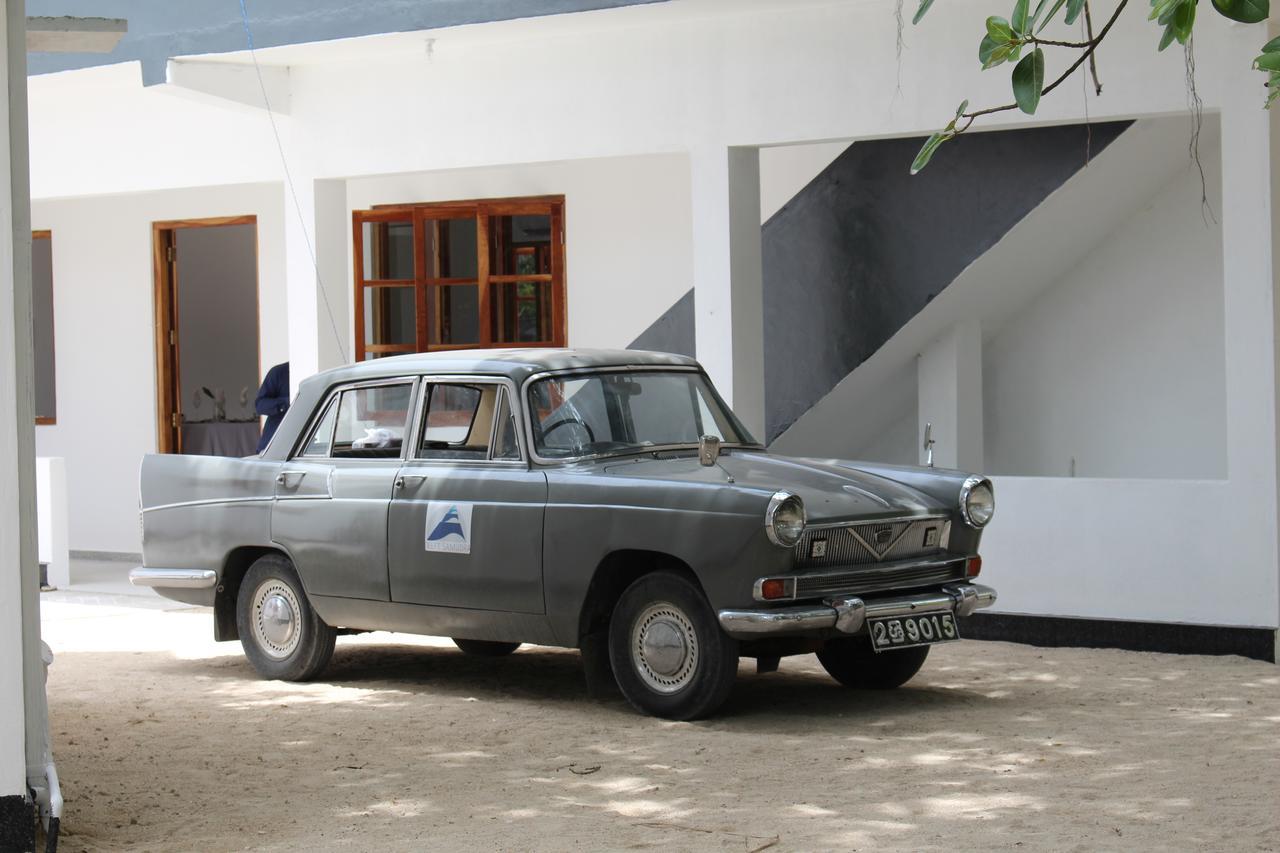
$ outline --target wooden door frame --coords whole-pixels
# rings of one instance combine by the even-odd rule
[[[254,225],[255,280],[255,315],[259,314],[260,285],[256,215],[233,216],[160,221],[152,222],[153,284],[153,311],[156,393],[156,445],[158,453],[181,453],[182,401],[177,391],[180,373],[180,342],[178,336],[178,289],[176,258],[169,250],[175,245],[176,231],[181,229],[246,225]],[[261,320],[258,315],[259,373],[261,376]]]

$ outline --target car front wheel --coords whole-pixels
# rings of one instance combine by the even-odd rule
[[[237,627],[245,655],[257,672],[265,678],[292,681],[305,681],[317,675],[328,664],[334,649],[336,632],[319,617],[311,607],[291,562],[281,555],[266,555],[255,561],[242,580],[237,599]]]
[[[869,639],[865,637],[849,637],[829,641],[817,654],[820,663],[832,677],[847,687],[863,689],[893,689],[905,684],[919,671],[928,655],[930,646],[922,646],[892,650],[876,653],[871,647]]]
[[[615,607],[609,625],[609,655],[616,681],[625,698],[641,712],[669,719],[690,720],[712,715],[729,695],[737,673],[738,643],[723,633],[706,598],[694,582],[680,574],[664,571],[643,576],[632,583],[623,593]]]

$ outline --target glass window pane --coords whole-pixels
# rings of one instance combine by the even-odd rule
[[[336,413],[336,402],[331,400],[326,409],[325,413],[315,427],[300,455],[310,457],[324,457],[328,455],[330,440],[332,436]]]
[[[548,282],[517,282],[492,285],[491,309],[492,337],[494,342],[509,343],[523,343],[551,341],[552,284]]]
[[[384,287],[364,287],[364,335],[366,344],[416,344],[416,288],[410,286]]]
[[[516,216],[495,216],[490,219],[490,274],[495,275],[550,274],[551,236],[551,217],[547,215],[520,215]]]
[[[431,386],[418,457],[430,459],[485,459],[488,455],[489,440],[492,432],[498,386],[488,385],[475,386],[437,383]]]
[[[475,218],[431,220],[425,222],[425,252],[429,278],[452,278],[473,279],[478,276],[477,249],[477,226]]]
[[[446,286],[434,286],[430,288],[433,311],[429,337],[431,344],[474,344],[479,342],[478,285],[450,285]]]
[[[708,432],[708,423],[729,443],[749,440],[739,434],[701,376],[686,372],[654,372],[650,373],[601,373],[583,377],[542,379],[531,386],[529,396],[537,454],[546,457],[569,457],[583,455],[634,452],[661,445],[696,445],[700,432]]]
[[[412,384],[400,384],[354,389],[343,392],[340,403],[332,451],[332,457],[381,458],[394,458],[400,456],[410,404]]]
[[[414,280],[414,251],[413,226],[411,222],[364,222],[362,226],[363,232],[363,268],[365,280]]]

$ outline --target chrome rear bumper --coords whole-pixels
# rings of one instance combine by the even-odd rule
[[[217,572],[207,569],[179,569],[138,567],[131,570],[129,574],[130,582],[136,586],[197,589],[212,588],[217,582]]]
[[[739,639],[754,639],[770,635],[800,634],[812,631],[835,629],[843,633],[854,634],[862,631],[868,619],[934,612],[948,612],[963,618],[978,609],[988,607],[996,601],[997,595],[993,588],[978,584],[961,583],[944,586],[941,591],[865,601],[858,597],[827,598],[822,604],[771,609],[720,610],[717,614],[721,626],[729,635]]]

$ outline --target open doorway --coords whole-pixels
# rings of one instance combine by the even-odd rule
[[[260,379],[256,216],[153,222],[157,379],[158,452],[240,456],[255,454],[260,425],[253,406]]]

